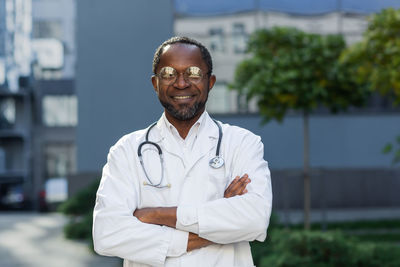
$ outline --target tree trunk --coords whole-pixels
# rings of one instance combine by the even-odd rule
[[[310,179],[309,148],[309,113],[304,111],[303,116],[303,127],[304,149],[304,156],[303,154],[304,162],[303,170],[304,186],[304,229],[309,230],[310,228],[310,209],[311,205],[310,184]]]

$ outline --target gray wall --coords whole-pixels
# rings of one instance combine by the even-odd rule
[[[400,169],[374,168],[344,168],[346,169],[338,168],[333,169],[325,168],[313,168],[311,175],[311,208],[316,209],[326,208],[329,209],[350,208],[393,207],[400,207],[400,198],[398,193],[400,186]],[[272,170],[272,184],[274,196],[273,207],[278,210],[284,209],[289,210],[303,209],[303,178],[301,170]]]
[[[356,114],[322,115],[314,115],[310,117],[310,159],[312,167],[341,168],[373,168],[390,167],[392,156],[381,154],[382,149],[387,142],[394,141],[395,137],[400,134],[400,113],[386,113],[376,114],[360,112]],[[235,116],[220,116],[216,118],[228,123],[241,126],[251,130],[262,137],[264,143],[265,157],[272,169],[297,168],[302,168],[303,160],[303,134],[302,117],[294,115],[287,117],[282,124],[273,121],[263,126],[260,117],[255,115],[239,115]]]
[[[134,130],[146,127],[149,123],[158,119],[161,109],[150,81],[153,54],[158,45],[172,35],[173,27],[173,17],[172,2],[164,0],[98,0],[94,1],[80,0],[77,3],[77,44],[78,54],[76,82],[79,102],[79,124],[77,132],[78,164],[78,171],[99,171],[104,164],[109,147],[117,141],[119,137]]]

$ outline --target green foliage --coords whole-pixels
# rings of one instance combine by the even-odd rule
[[[388,8],[370,17],[369,24],[362,41],[345,50],[341,57],[342,64],[347,65],[353,70],[353,74],[358,84],[367,86],[372,90],[379,92],[384,95],[387,95],[393,99],[395,105],[400,105],[400,13],[400,9]],[[395,150],[393,144],[386,145],[383,150],[384,153],[391,153],[393,150],[393,164],[400,163],[400,141],[397,139],[397,147]]]
[[[343,54],[340,61],[348,65],[353,69],[353,73],[359,84],[368,86],[373,90],[392,97],[396,104],[400,104],[400,13],[400,9],[389,8],[381,11],[370,18],[369,24],[362,41],[347,49]]]
[[[84,215],[92,211],[95,203],[96,196],[96,192],[100,181],[96,180],[87,187],[81,190],[76,194],[70,198],[59,207],[57,210],[67,215],[76,215],[74,216]]]
[[[338,60],[345,47],[344,39],[339,35],[325,35],[309,34],[293,28],[276,27],[271,29],[262,29],[251,35],[248,46],[251,57],[241,62],[236,69],[234,81],[230,87],[246,94],[249,99],[257,97],[260,112],[265,122],[275,119],[281,122],[289,109],[298,110],[309,113],[319,105],[324,105],[333,112],[344,110],[350,105],[360,106],[365,102],[368,92],[362,87],[356,87],[349,69],[346,64],[339,64]]]
[[[73,218],[73,220],[64,227],[64,233],[66,237],[72,239],[91,240],[92,238],[92,224],[93,216],[92,212],[90,212],[81,217]]]
[[[396,137],[395,142],[386,144],[386,146],[382,149],[382,153],[386,154],[390,154],[393,153],[393,155],[392,164],[394,165],[398,163],[400,163],[400,135]]]
[[[252,243],[252,250],[256,266],[273,266],[277,267],[304,266],[326,267],[335,266],[358,266],[362,267],[385,266],[399,266],[400,260],[397,255],[400,253],[400,248],[393,245],[386,245],[361,242],[348,238],[338,231],[332,232],[304,231],[274,230],[266,243]]]
[[[96,180],[91,184],[85,188],[84,188],[61,205],[58,210],[63,213],[70,217],[70,221],[64,228],[64,232],[66,237],[72,239],[86,240],[92,243],[92,231],[93,209],[95,204],[96,192],[100,181]]]

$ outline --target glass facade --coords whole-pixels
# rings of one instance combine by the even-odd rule
[[[42,116],[42,120],[44,125],[50,127],[75,127],[78,122],[78,108],[77,97],[74,95],[47,95],[43,97],[42,108],[43,111]]]

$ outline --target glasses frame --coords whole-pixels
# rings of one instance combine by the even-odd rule
[[[158,77],[163,85],[170,85],[175,83],[178,79],[180,75],[183,75],[184,80],[188,83],[193,84],[198,84],[203,80],[205,76],[210,76],[210,74],[212,73],[208,72],[204,74],[201,68],[197,66],[190,66],[183,71],[184,72],[178,72],[175,68],[168,66],[164,66],[166,67],[161,68],[159,72],[154,75],[157,77]],[[166,79],[161,76],[161,73],[164,68],[171,68],[175,71],[177,75],[176,75],[175,79],[171,79],[170,81]],[[194,68],[192,67],[198,68],[200,72],[201,76],[199,79],[195,81],[189,79],[191,78],[184,74],[186,74],[190,68]]]

